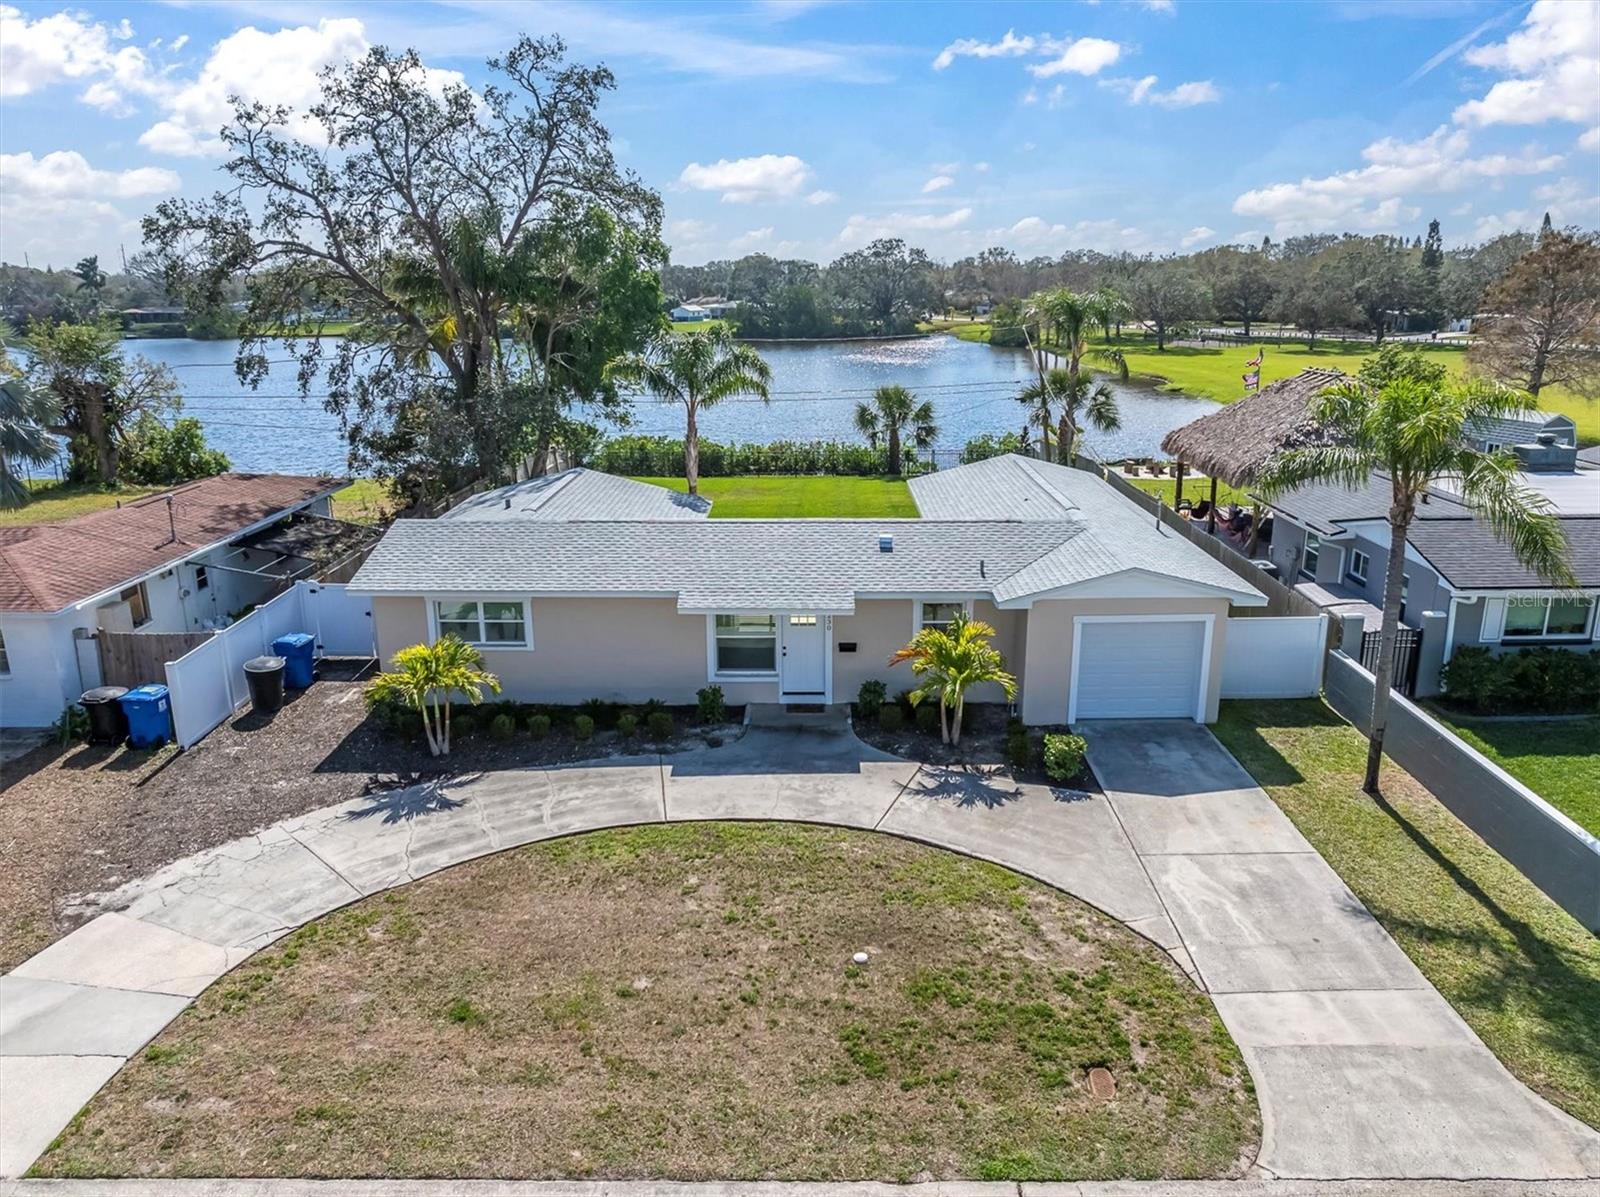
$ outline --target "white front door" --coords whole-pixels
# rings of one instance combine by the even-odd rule
[[[827,617],[814,614],[787,614],[779,616],[781,635],[781,693],[783,697],[816,702],[826,700],[827,678]]]

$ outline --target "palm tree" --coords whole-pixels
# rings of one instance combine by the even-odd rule
[[[1090,312],[1094,320],[1100,327],[1105,341],[1111,342],[1113,324],[1119,325],[1132,314],[1131,304],[1114,288],[1103,284],[1090,295]],[[1126,363],[1124,359],[1120,363],[1124,379],[1127,377]]]
[[[854,416],[856,427],[867,437],[872,448],[876,450],[880,438],[887,440],[889,472],[897,476],[903,472],[902,438],[907,437],[915,449],[926,449],[937,439],[938,431],[932,404],[928,401],[919,402],[913,392],[900,385],[888,385],[877,388],[870,404],[858,402]]]
[[[1053,327],[1058,355],[1067,357],[1067,369],[1074,378],[1079,375],[1083,358],[1089,356],[1115,368],[1123,379],[1128,378],[1128,367],[1122,350],[1110,346],[1090,352],[1087,339],[1090,328],[1103,317],[1108,322],[1116,318],[1117,310],[1103,294],[1079,293],[1066,288],[1036,294],[1029,302],[1029,311],[1043,323]]]
[[[420,713],[431,755],[448,755],[450,748],[450,715],[452,695],[465,695],[472,704],[481,702],[484,691],[500,693],[500,680],[481,668],[483,659],[481,651],[448,634],[432,644],[414,644],[395,653],[393,671],[380,673],[368,683],[364,694],[369,705],[395,701]]]
[[[1394,347],[1365,362],[1358,378],[1323,389],[1313,407],[1312,417],[1332,432],[1333,444],[1287,450],[1269,462],[1256,484],[1265,498],[1313,481],[1335,481],[1352,488],[1366,484],[1377,474],[1388,479],[1391,491],[1388,519],[1390,539],[1364,790],[1377,795],[1398,633],[1407,535],[1418,506],[1432,487],[1447,481],[1452,495],[1475,513],[1525,566],[1557,587],[1576,586],[1565,536],[1546,499],[1520,482],[1516,457],[1508,451],[1482,452],[1467,446],[1465,428],[1477,422],[1513,417],[1535,409],[1532,396],[1490,382],[1446,380],[1444,365],[1427,361],[1416,351]]]
[[[663,402],[683,404],[686,412],[685,471],[689,494],[698,495],[699,463],[697,413],[733,395],[750,393],[770,402],[771,368],[751,346],[737,343],[725,325],[686,333],[661,332],[642,353],[627,354],[612,360],[605,369],[608,377],[639,386]]]
[[[49,429],[59,424],[61,415],[57,401],[49,389],[28,387],[7,352],[7,345],[16,338],[15,330],[6,322],[0,320],[0,508],[21,507],[30,501],[30,492],[20,476],[13,471],[13,461],[41,467],[57,456],[58,446]]]
[[[970,619],[962,612],[946,626],[922,628],[911,641],[890,658],[891,667],[907,660],[920,683],[909,693],[914,707],[926,699],[936,698],[940,704],[940,721],[943,743],[959,745],[966,692],[973,686],[991,682],[1000,685],[1008,700],[1014,699],[1017,689],[1015,678],[1004,670],[1003,655],[988,642],[996,630],[985,622]]]
[[[1046,458],[1049,458],[1049,437],[1052,408],[1058,409],[1057,428],[1057,460],[1064,464],[1071,464],[1084,422],[1102,432],[1116,431],[1121,426],[1116,397],[1110,386],[1083,375],[1073,376],[1067,368],[1055,367],[1046,372],[1040,380],[1029,384],[1018,395],[1019,401],[1029,408],[1029,421],[1041,429]]]

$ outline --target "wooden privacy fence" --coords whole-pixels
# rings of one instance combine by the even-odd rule
[[[114,632],[100,629],[95,636],[102,685],[133,688],[144,684],[165,682],[165,663],[180,658],[211,639],[213,632],[169,633]]]

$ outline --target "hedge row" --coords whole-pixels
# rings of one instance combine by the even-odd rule
[[[791,442],[781,441],[764,444],[723,444],[702,439],[699,443],[699,464],[701,477],[773,474],[874,476],[887,472],[886,452],[861,445],[830,441]],[[607,440],[586,464],[609,474],[681,478],[684,469],[683,440],[662,436],[628,435]],[[908,451],[906,472],[912,473],[931,468],[927,463],[918,463]]]
[[[1486,648],[1470,647],[1458,649],[1441,674],[1448,703],[1484,713],[1511,714],[1525,712],[1548,713],[1600,713],[1600,650],[1578,651],[1541,647],[1496,655]]]

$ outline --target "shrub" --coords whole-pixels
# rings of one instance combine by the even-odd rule
[[[870,679],[861,683],[856,702],[856,710],[859,717],[867,720],[876,719],[886,700],[887,689],[884,682],[876,679]]]
[[[573,726],[575,738],[581,741],[589,740],[595,731],[595,721],[590,715],[580,714],[575,718]]]
[[[515,732],[516,726],[513,717],[506,713],[495,714],[489,725],[489,733],[493,739],[503,741],[511,739]]]
[[[620,709],[618,704],[597,697],[584,700],[577,706],[579,716],[590,718],[591,723],[591,733],[594,727],[610,727],[614,725]]]
[[[925,701],[915,707],[915,724],[918,730],[927,734],[933,734],[939,732],[940,722],[940,715],[938,703],[930,701]]]
[[[551,727],[551,719],[549,715],[540,713],[532,716],[527,720],[527,727],[530,734],[534,739],[544,739],[549,735]]]
[[[1528,712],[1589,712],[1600,708],[1600,650],[1577,652],[1544,646],[1494,655],[1488,649],[1476,647],[1459,648],[1441,674],[1449,701],[1474,710],[1505,713]]]
[[[905,719],[903,711],[898,705],[884,705],[878,713],[878,725],[883,731],[891,733],[900,731],[904,727]]]
[[[668,707],[666,701],[656,698],[651,698],[639,706],[639,713],[647,720],[653,714],[666,711]]]
[[[169,485],[220,474],[230,468],[229,458],[221,452],[207,447],[201,422],[193,417],[180,417],[169,427],[147,411],[142,414],[128,434],[120,465],[121,473],[126,480],[146,484]]]
[[[1083,767],[1087,746],[1085,738],[1072,734],[1046,734],[1044,738],[1044,758],[1046,774],[1054,781],[1066,782],[1077,776]]]
[[[461,713],[451,716],[451,737],[467,738],[477,731],[477,723],[473,715],[466,713]]]
[[[1027,730],[1019,725],[1014,727],[1008,731],[1005,743],[1005,756],[1008,763],[1015,769],[1021,770],[1029,767],[1034,758],[1034,744]]]
[[[697,691],[697,717],[702,725],[719,724],[726,721],[727,711],[722,688],[717,685],[710,685]]]
[[[638,726],[638,716],[630,712],[625,712],[618,717],[616,729],[620,736],[625,739],[631,739],[637,734]]]
[[[1463,647],[1457,649],[1451,660],[1443,666],[1441,680],[1451,700],[1475,709],[1486,709],[1492,706],[1505,688],[1505,676],[1495,656],[1488,649],[1479,647]]]
[[[659,710],[651,713],[647,716],[646,725],[651,739],[658,743],[664,742],[672,739],[675,733],[675,726],[673,718],[670,713],[664,710]]]

